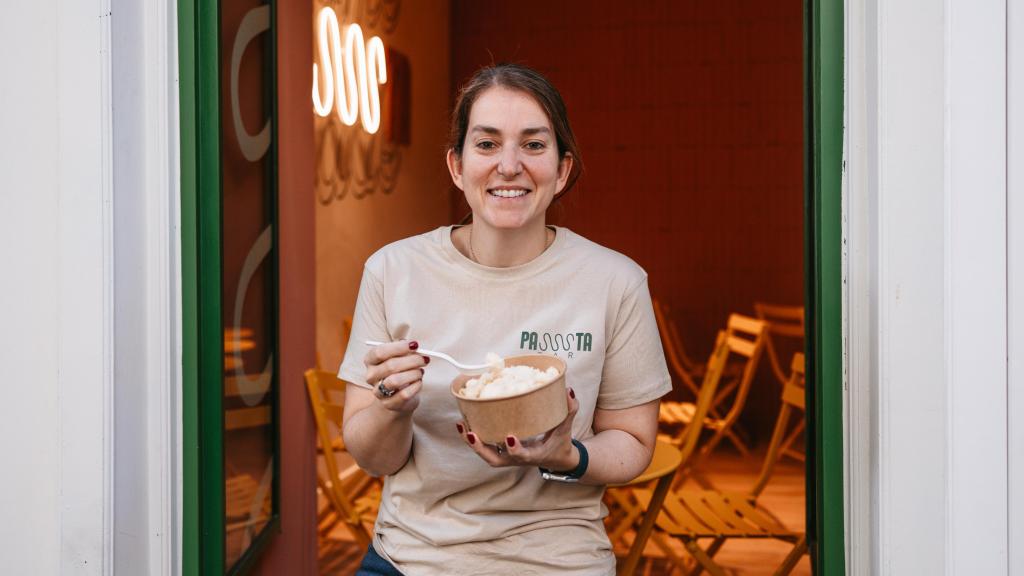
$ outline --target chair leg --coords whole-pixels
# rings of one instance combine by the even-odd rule
[[[708,558],[712,559],[726,541],[725,537],[719,537],[714,539],[712,543],[704,551]],[[699,562],[695,562],[695,566],[687,576],[698,576],[705,569]]]
[[[711,404],[710,413],[717,419],[721,420],[723,418],[718,415],[717,407],[725,401],[727,397],[737,389],[739,385],[739,379],[734,379],[723,386],[713,399]],[[749,457],[749,450],[745,443],[740,439],[740,436],[731,430],[727,430],[724,435],[744,457]],[[736,421],[733,425],[736,429],[740,429],[740,423]]]
[[[688,539],[683,543],[689,553],[693,556],[697,563],[693,571],[690,572],[689,576],[698,576],[703,570],[707,570],[712,576],[727,576],[723,568],[713,561],[711,557],[701,548],[695,539]]]
[[[706,550],[706,554],[710,557],[713,558],[721,548],[724,544],[726,542],[726,538],[722,537],[717,537],[712,543]]]
[[[787,576],[795,567],[801,558],[807,551],[807,539],[805,534],[795,545],[783,562],[774,572],[774,576]]]
[[[805,455],[792,449],[792,446],[802,433],[805,427],[805,421],[800,421],[798,425],[793,428],[780,447],[780,455],[790,457],[802,462],[806,461]]]
[[[725,436],[736,449],[740,452],[743,457],[749,457],[750,453],[749,450],[745,444],[732,430],[725,431]]]
[[[677,570],[680,574],[684,574],[688,561],[683,557],[677,554],[676,552],[668,542],[663,533],[655,531],[650,538],[655,544],[665,555],[667,560],[674,566],[673,571],[673,575]]]
[[[326,509],[318,518],[318,532],[319,536],[324,537],[331,533],[336,525],[340,522],[340,518],[332,511],[334,510]]]
[[[725,384],[716,394],[712,401],[711,406],[716,408],[725,401],[728,396],[738,388],[740,380],[736,379]]]
[[[653,530],[658,515],[672,481],[672,475],[666,475],[659,479],[648,506],[648,510],[636,532],[635,538],[622,569],[621,574],[633,576],[643,552],[644,547]]]

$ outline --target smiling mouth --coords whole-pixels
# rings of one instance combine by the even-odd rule
[[[524,196],[530,192],[528,189],[489,189],[488,193],[493,196],[501,198],[518,198]]]

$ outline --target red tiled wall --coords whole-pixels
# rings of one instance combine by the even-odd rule
[[[561,207],[551,210],[554,221],[632,257],[649,272],[652,294],[669,304],[692,356],[705,357],[716,333],[731,311],[752,314],[755,300],[799,305],[803,296],[802,243],[802,2],[662,0],[657,2],[561,1],[532,4],[454,0],[452,12],[452,79],[460,84],[479,66],[496,61],[518,61],[543,71],[563,93],[587,171]],[[771,428],[779,392],[763,369],[744,418],[762,437]],[[453,221],[468,211],[454,187]]]

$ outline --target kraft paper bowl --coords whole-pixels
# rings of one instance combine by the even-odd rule
[[[459,393],[466,383],[475,376],[461,374],[451,383],[451,391],[469,428],[484,442],[490,444],[503,444],[507,435],[513,435],[520,439],[524,439],[547,432],[561,423],[568,414],[565,379],[566,364],[562,359],[552,356],[535,354],[508,357],[504,359],[506,366],[523,365],[530,366],[543,371],[552,366],[558,370],[559,376],[550,382],[530,391],[510,396],[484,399],[464,397]]]

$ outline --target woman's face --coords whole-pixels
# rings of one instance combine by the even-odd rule
[[[571,155],[559,160],[556,136],[549,120],[542,107],[527,93],[500,87],[491,87],[479,95],[471,110],[461,159],[451,149],[448,154],[448,165],[455,185],[462,190],[473,213],[474,222],[501,229],[521,228],[531,224],[543,225],[545,213],[553,198],[565,186],[571,167]]]

